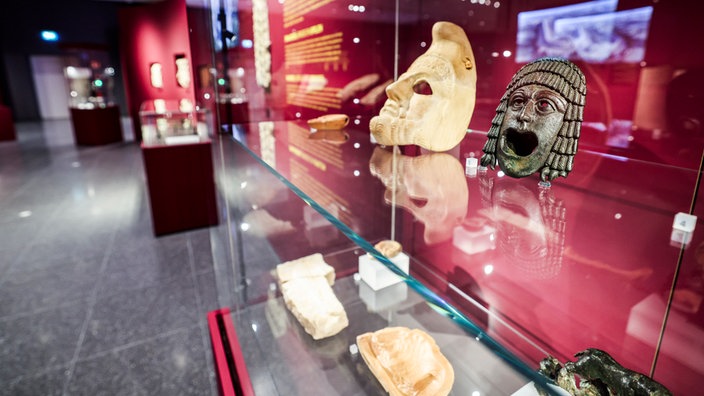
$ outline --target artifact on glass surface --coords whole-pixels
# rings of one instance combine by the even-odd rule
[[[347,125],[349,121],[349,117],[344,114],[328,114],[307,121],[308,127],[318,130],[338,130],[343,128]]]
[[[450,394],[454,381],[454,370],[431,336],[421,330],[402,327],[389,327],[378,331],[362,334],[357,337],[357,343],[360,352],[366,364],[387,392],[393,396],[442,396]]]
[[[475,106],[477,73],[473,52],[467,36],[462,28],[450,22],[436,22],[432,29],[432,42],[427,52],[417,58],[405,72],[397,80],[386,88],[388,98],[378,116],[372,118],[370,122],[370,131],[378,143],[389,146],[415,144],[432,151],[446,151],[456,146],[464,137]]]
[[[311,255],[277,265],[276,272],[279,283],[284,283],[294,279],[300,278],[321,277],[325,278],[330,286],[334,285],[335,275],[334,268],[325,262],[321,253],[316,253]]]
[[[662,385],[647,376],[631,370],[622,366],[606,352],[594,348],[590,348],[575,354],[577,361],[573,362],[566,362],[563,367],[558,360],[551,356],[544,359],[540,362],[540,372],[555,381],[557,385],[576,396],[600,396],[621,395],[644,396],[672,396],[671,392]],[[575,376],[580,377],[579,386],[575,380]],[[539,390],[541,394],[545,393]]]
[[[312,255],[278,265],[276,269],[282,295],[286,305],[306,331],[316,340],[326,338],[337,334],[349,324],[345,309],[335,295],[331,287],[335,277],[334,269],[325,262],[321,254],[317,253]]]
[[[585,77],[579,68],[568,60],[555,58],[542,58],[523,66],[513,77],[500,101],[488,133],[488,139],[483,149],[484,153],[481,159],[481,166],[494,168],[497,163],[504,173],[515,178],[525,177],[539,171],[542,182],[548,182],[560,176],[565,178],[573,167],[573,160],[576,153],[585,103],[586,87]]]
[[[382,255],[388,258],[393,258],[398,255],[402,251],[402,247],[400,243],[396,241],[390,240],[383,240],[374,245],[375,249],[379,251]]]
[[[362,281],[374,291],[380,290],[404,281],[404,277],[397,272],[392,270],[368,253],[358,257],[358,272]],[[401,244],[396,241],[390,240],[383,240],[374,245],[375,249],[385,257],[395,266],[398,271],[408,275],[410,270],[410,260],[409,256],[403,253]]]

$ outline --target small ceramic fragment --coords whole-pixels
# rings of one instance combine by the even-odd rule
[[[309,127],[318,130],[338,130],[344,128],[349,122],[349,117],[344,114],[328,114],[307,121]]]
[[[402,250],[401,244],[395,241],[391,240],[384,240],[379,242],[374,246],[376,250],[378,250],[381,254],[390,259],[398,255]]]
[[[454,371],[450,363],[442,353],[432,337],[419,329],[410,329],[403,327],[389,327],[375,332],[362,334],[357,337],[357,344],[364,361],[387,392],[392,396],[444,396],[450,394],[454,381]]]

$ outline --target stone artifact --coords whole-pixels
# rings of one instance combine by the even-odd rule
[[[477,74],[473,52],[468,39],[462,28],[450,22],[436,22],[432,29],[432,43],[427,52],[416,59],[405,73],[386,88],[388,98],[378,116],[372,118],[370,122],[370,131],[379,144],[390,146],[415,144],[432,151],[446,151],[457,145],[464,137],[475,106]]]
[[[518,178],[528,176],[539,171],[542,182],[548,182],[560,176],[566,177],[573,167],[573,158],[576,153],[585,102],[586,86],[585,77],[578,67],[566,60],[555,58],[542,58],[525,65],[514,75],[501,100],[490,128],[481,161],[482,166],[494,168],[496,164],[509,176]]]
[[[672,394],[668,389],[652,379],[644,375],[623,367],[604,351],[597,349],[591,348],[574,355],[579,359],[574,362],[567,362],[563,367],[558,360],[551,356],[544,359],[540,362],[540,372],[555,381],[557,385],[576,396],[609,396],[613,395],[636,396],[671,396]],[[575,375],[580,377],[579,387],[575,381]]]
[[[454,371],[450,363],[441,352],[432,337],[420,330],[401,327],[390,327],[375,332],[362,334],[357,337],[357,345],[364,360],[369,368],[387,392],[393,396],[443,396],[448,395],[452,388],[454,381]]]
[[[292,279],[316,277],[320,276],[325,278],[330,286],[334,285],[335,275],[334,268],[325,262],[321,253],[316,253],[311,255],[277,265],[276,272],[279,283],[284,283]]]
[[[318,130],[338,130],[343,128],[347,125],[349,121],[349,117],[344,114],[328,114],[307,121],[309,127]]]
[[[321,254],[318,253],[278,265],[276,270],[282,295],[286,305],[306,331],[316,340],[326,338],[337,334],[349,324],[344,308],[335,295],[331,287],[334,282],[335,274],[333,268],[324,262]]]

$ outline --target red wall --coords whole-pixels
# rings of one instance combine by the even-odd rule
[[[144,101],[156,99],[175,99],[188,98],[195,104],[194,85],[195,80],[193,76],[191,84],[187,89],[177,85],[175,74],[175,55],[181,54],[191,61],[191,73],[193,74],[193,67],[189,41],[188,21],[185,0],[166,0],[151,4],[121,7],[119,14],[120,57],[121,57],[128,110],[133,119],[136,139],[141,140],[139,116],[139,108]],[[164,84],[163,88],[155,88],[151,86],[149,70],[151,63],[161,62]]]

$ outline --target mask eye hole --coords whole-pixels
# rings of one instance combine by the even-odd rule
[[[421,80],[417,82],[416,82],[413,87],[413,91],[417,94],[422,95],[432,95],[433,93],[432,89],[430,85],[427,81]]]

